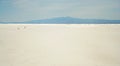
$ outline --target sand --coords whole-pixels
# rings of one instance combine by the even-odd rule
[[[82,24],[58,24],[59,25],[54,24],[48,25],[49,24],[35,25],[31,25],[21,24],[23,25],[15,24],[1,24],[0,27],[0,66],[120,66],[120,24],[109,24],[103,25],[105,24],[98,25],[90,24],[92,25]]]

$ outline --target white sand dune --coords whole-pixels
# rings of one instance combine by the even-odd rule
[[[24,25],[26,24],[20,25],[11,24],[6,25],[2,24],[0,26],[0,66],[120,66],[120,24],[116,24],[115,26],[114,24],[108,25],[110,24],[104,25],[95,25],[93,24],[89,25],[85,24],[77,25],[78,24],[64,25],[61,24],[57,25],[53,24],[49,25]]]

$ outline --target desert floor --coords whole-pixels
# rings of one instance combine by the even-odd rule
[[[101,24],[95,24],[97,25],[91,24],[90,25],[84,24],[52,24],[46,25],[48,24],[36,25],[32,25],[21,24],[23,25],[15,24],[1,24],[0,27],[0,66],[120,66],[120,24],[105,24],[107,25]]]

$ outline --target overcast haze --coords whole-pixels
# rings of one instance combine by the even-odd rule
[[[101,19],[112,19],[117,20],[115,19],[119,20],[118,19],[120,20],[120,15],[119,17],[120,13],[120,0],[0,0],[0,21],[28,21],[33,20],[46,18],[61,17],[68,16],[80,18]]]

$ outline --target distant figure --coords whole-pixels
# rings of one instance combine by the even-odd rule
[[[24,29],[26,29],[26,26],[24,26]]]
[[[17,29],[18,30],[20,30],[19,26]]]
[[[22,26],[24,27],[17,27],[17,30],[24,29],[26,29],[26,26]]]

